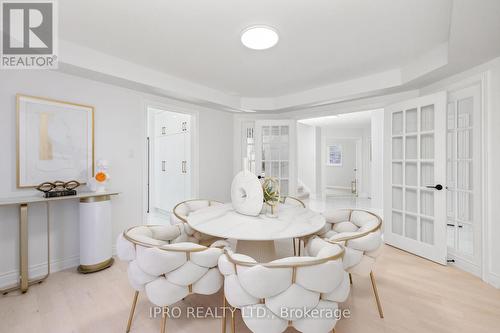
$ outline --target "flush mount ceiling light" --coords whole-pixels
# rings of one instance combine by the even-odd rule
[[[248,48],[256,50],[263,50],[268,49],[276,45],[279,39],[278,34],[276,30],[268,26],[264,26],[252,26],[246,29],[242,33],[241,38],[241,42]]]

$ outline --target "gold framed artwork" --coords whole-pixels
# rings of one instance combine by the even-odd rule
[[[21,188],[28,187],[35,187],[44,182],[59,180],[63,182],[73,180],[84,183],[94,175],[94,107],[39,97],[16,94],[17,128],[17,187]]]

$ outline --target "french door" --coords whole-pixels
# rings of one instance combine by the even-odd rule
[[[479,276],[481,264],[481,196],[481,117],[480,113],[481,107],[481,89],[479,85],[469,87],[451,92],[448,99],[447,114],[447,228],[449,257],[453,259],[459,267]]]
[[[280,192],[281,196],[292,195],[296,192],[296,170],[295,166],[296,146],[295,142],[296,140],[296,123],[292,120],[256,120],[255,125],[254,139],[255,141],[255,171],[257,175],[263,175],[267,177],[274,177],[278,179],[280,186]]]
[[[447,249],[446,240],[446,193],[445,189],[446,173],[446,93],[443,92],[418,98],[387,107],[385,113],[385,171],[384,184],[385,189],[384,202],[384,213],[385,221],[384,234],[385,240],[388,244],[444,265],[446,264]]]

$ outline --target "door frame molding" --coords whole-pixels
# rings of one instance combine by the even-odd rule
[[[145,120],[143,129],[144,133],[143,140],[145,147],[142,157],[143,162],[142,179],[143,199],[143,211],[142,224],[148,224],[148,214],[147,210],[148,200],[148,189],[147,185],[148,179],[148,156],[147,139],[149,135],[149,108],[155,108],[176,113],[186,114],[191,116],[190,132],[191,170],[190,176],[191,178],[191,194],[193,198],[197,198],[199,194],[199,124],[199,111],[186,108],[172,103],[148,99],[143,99],[143,116]]]

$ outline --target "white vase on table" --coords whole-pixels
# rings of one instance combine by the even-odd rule
[[[260,214],[263,208],[263,192],[261,183],[257,177],[246,168],[247,164],[244,159],[244,170],[238,173],[234,178],[231,185],[231,198],[233,207],[238,213],[251,216],[256,216]]]

